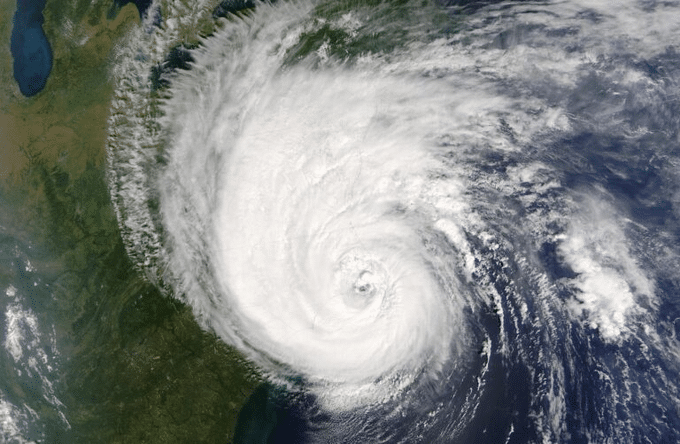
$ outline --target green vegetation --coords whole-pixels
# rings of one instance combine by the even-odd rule
[[[162,295],[135,270],[124,250],[106,183],[104,142],[112,87],[108,76],[110,56],[121,36],[140,20],[132,3],[113,15],[111,1],[93,3],[83,0],[72,3],[47,2],[45,29],[54,50],[54,67],[45,89],[33,98],[23,98],[11,77],[10,51],[1,50],[0,130],[0,195],[16,212],[0,216],[0,222],[16,239],[23,239],[50,253],[38,269],[51,279],[49,283],[54,298],[49,310],[62,360],[58,368],[63,377],[54,389],[63,404],[71,430],[48,429],[47,442],[90,443],[149,443],[230,442],[239,410],[259,382],[256,374],[235,351],[198,325],[187,305]],[[3,23],[0,30],[8,42],[10,27]],[[40,412],[41,417],[56,416],[55,411]]]
[[[423,43],[435,38],[440,38],[456,32],[455,22],[444,10],[427,0],[343,0],[324,3],[315,10],[316,19],[312,28],[301,35],[299,43],[290,49],[286,62],[291,65],[302,59],[311,59],[314,65],[320,65],[325,57],[352,65],[359,56],[370,55],[384,56],[414,41],[414,36],[420,36]]]

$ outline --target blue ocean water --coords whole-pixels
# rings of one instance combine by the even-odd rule
[[[473,316],[479,335],[492,345],[490,352],[480,352],[477,370],[454,382],[460,391],[445,391],[422,403],[437,411],[413,409],[392,418],[390,414],[401,407],[391,404],[330,414],[312,395],[284,397],[257,392],[241,414],[236,442],[490,442],[523,443],[543,441],[581,443],[617,441],[670,443],[677,441],[680,431],[676,378],[680,288],[674,267],[666,267],[660,255],[676,264],[679,233],[677,165],[678,148],[678,103],[674,90],[680,75],[675,40],[664,42],[647,58],[623,45],[584,62],[562,83],[534,59],[528,62],[520,54],[515,63],[527,65],[531,77],[512,76],[486,66],[482,54],[476,68],[493,81],[499,96],[538,99],[542,104],[517,105],[540,115],[543,106],[559,108],[570,121],[569,131],[549,131],[525,144],[504,113],[497,121],[499,137],[523,148],[512,151],[476,146],[473,155],[448,154],[468,168],[475,211],[498,240],[490,246],[483,237],[467,233],[480,265],[472,275],[479,282],[488,282],[498,301]],[[576,13],[582,22],[551,24],[549,3],[524,8],[509,1],[477,23],[494,29],[478,51],[541,52],[542,45],[560,47],[559,41],[608,19],[586,9]],[[629,303],[617,274],[622,273],[642,310],[630,315],[625,328],[616,305]],[[588,53],[588,38],[573,38],[564,51],[568,54]],[[471,18],[488,4],[463,4]],[[547,22],[536,24],[530,17],[546,7]],[[633,262],[655,278],[637,280]],[[445,67],[422,73],[428,78],[448,75]],[[333,43],[333,33],[308,34]],[[573,204],[585,210],[586,216],[570,211],[564,211]],[[459,409],[467,404],[475,411],[468,418]],[[477,392],[474,402],[456,396]],[[569,236],[574,239],[576,254],[570,254]],[[541,165],[538,176],[529,171],[531,165]],[[283,416],[294,419],[284,423],[276,420]],[[484,378],[481,388],[473,378]],[[464,423],[455,432],[456,420]],[[645,11],[653,15],[655,4]],[[565,303],[567,311],[556,308]]]
[[[236,414],[235,443],[677,443],[680,439],[680,73],[678,4],[667,2],[563,2],[277,1],[274,5],[235,1],[191,4],[170,0],[151,4],[143,23],[117,51],[107,146],[110,201],[101,195],[94,208],[115,209],[122,239],[85,258],[79,275],[52,265],[52,253],[34,245],[0,215],[0,307],[4,329],[0,390],[0,438],[10,442],[88,442],[124,439],[141,442],[179,442],[213,427],[205,442],[222,442],[227,433],[213,425]],[[192,307],[205,332],[238,349],[265,381],[237,408],[238,383],[216,369],[214,343],[185,338],[182,303]],[[196,43],[186,44],[182,33],[203,20],[217,24]],[[65,214],[62,194],[54,193],[53,218]],[[71,337],[60,337],[56,313]],[[0,199],[0,208],[11,214],[15,207]],[[202,404],[211,395],[220,402]]]

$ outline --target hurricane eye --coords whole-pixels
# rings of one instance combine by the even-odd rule
[[[84,219],[115,235],[117,259],[121,237],[135,269],[126,276],[182,300],[182,315],[163,318],[163,328],[180,321],[183,330],[192,312],[207,334],[226,343],[224,359],[209,346],[210,362],[170,367],[171,388],[162,377],[157,386],[187,399],[185,388],[207,388],[188,397],[197,413],[190,422],[212,435],[223,430],[234,435],[215,440],[355,443],[582,442],[680,442],[680,278],[680,187],[678,133],[680,66],[680,1],[613,1],[293,0],[287,1],[153,0],[145,17],[119,14],[137,23],[115,27],[131,34],[116,40],[106,60],[105,89],[97,88],[90,101],[109,118],[105,176],[87,174],[63,191],[58,177],[15,201],[45,205],[45,199],[67,209],[84,185],[105,180],[112,192],[104,212]],[[136,362],[158,374],[153,343],[165,360],[177,348],[178,358],[206,343],[153,327],[159,317],[130,312],[139,337],[158,331],[165,339],[134,349]],[[39,220],[24,227],[0,228],[0,256],[11,269],[0,268],[0,309],[13,310],[31,273],[16,273],[7,235],[45,232]],[[82,119],[59,119],[26,149],[73,141]],[[101,321],[112,318],[137,285],[107,286]],[[79,300],[81,280],[68,274],[52,290],[35,288],[48,299]],[[1,322],[6,346],[35,344],[30,328],[14,329],[9,310]],[[9,107],[23,113],[43,108],[64,83],[57,78],[43,94]],[[57,51],[89,34],[88,29],[62,33],[48,20],[44,23]],[[5,379],[5,360],[28,376],[7,387],[38,382],[31,364],[0,355]],[[175,390],[174,374],[192,374],[197,366],[217,373]],[[251,399],[232,370],[231,358],[253,371]],[[1,433],[7,442],[7,410],[17,397],[0,389]],[[59,169],[84,166],[49,149],[39,162],[57,160]],[[22,182],[23,170],[9,171],[0,159],[0,184]],[[72,257],[70,242],[82,238],[77,228],[56,232]],[[78,346],[74,370],[89,364],[92,354]],[[0,224],[13,220],[0,191]],[[28,161],[29,183],[45,175]],[[201,410],[223,424],[216,429],[202,420]],[[42,37],[40,26],[27,29],[21,38]],[[26,405],[16,427],[36,414]],[[60,283],[75,283],[73,295],[64,294]],[[91,38],[109,46],[113,34]],[[111,109],[102,109],[101,98],[110,93]],[[120,414],[139,411],[129,401]],[[213,398],[230,412],[211,409]],[[128,347],[117,354],[129,365]],[[15,102],[12,84],[3,95]],[[12,275],[16,286],[3,291]],[[144,421],[128,431],[143,431]]]
[[[363,271],[360,275],[358,279],[354,285],[355,292],[363,296],[371,294],[375,291],[371,281],[373,277],[372,273],[368,271]]]
[[[361,285],[355,286],[355,289],[358,293],[365,294],[371,291],[372,289],[371,285],[369,284],[365,284]]]

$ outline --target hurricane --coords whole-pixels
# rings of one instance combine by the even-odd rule
[[[242,353],[281,394],[280,399],[305,424],[297,442],[467,443],[472,442],[675,442],[680,436],[680,312],[678,271],[680,199],[679,144],[680,8],[675,2],[544,1],[524,2],[335,1],[303,0],[255,3],[155,1],[143,21],[116,50],[111,76],[115,85],[107,138],[109,188],[127,252],[147,279],[168,295],[188,303],[202,326]]]

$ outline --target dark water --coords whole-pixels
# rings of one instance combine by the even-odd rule
[[[14,77],[23,95],[29,97],[38,94],[45,86],[52,67],[52,50],[42,27],[44,20],[42,13],[47,0],[17,0],[17,8],[13,20],[13,26],[11,38],[11,52],[14,59]]]
[[[112,2],[85,2],[34,4],[20,3],[28,8],[16,13],[15,23],[41,32],[42,6],[49,21],[44,24],[46,34],[59,36],[52,42],[56,54],[50,80],[51,94],[36,94],[28,100],[14,94],[15,85],[4,85],[11,92],[1,100],[2,114],[0,137],[0,393],[0,443],[221,442],[232,435],[240,406],[258,383],[256,374],[235,354],[198,325],[187,306],[162,295],[129,261],[121,240],[107,185],[103,139],[111,92],[108,76],[110,50],[127,31],[139,22],[133,7],[117,11],[117,16],[105,18]],[[12,24],[12,14],[5,17],[8,31]],[[20,26],[15,26],[13,36],[22,37]]]
[[[128,253],[153,275],[181,277],[173,288],[207,316],[209,324],[274,375],[272,385],[255,390],[239,414],[234,441],[241,443],[389,442],[393,443],[676,442],[680,436],[678,361],[680,214],[678,167],[680,123],[677,95],[680,35],[676,23],[663,19],[678,13],[677,5],[635,2],[588,5],[578,2],[436,2],[438,9],[409,2],[319,2],[301,19],[295,7],[263,8],[261,23],[257,5],[249,18],[196,46],[170,43],[161,63],[147,63],[153,94],[181,97],[164,105],[171,117],[161,124],[151,117],[145,124],[174,136],[161,142],[151,130],[144,141],[165,154],[162,161],[138,148],[121,131],[110,138],[117,189],[113,194],[119,208]],[[229,116],[247,116],[236,96],[244,103],[273,102],[280,96],[302,108],[330,94],[316,121],[303,114],[287,124],[285,134],[308,134],[324,124],[323,113],[341,107],[350,115],[356,108],[332,92],[348,90],[346,74],[370,66],[376,74],[413,80],[405,89],[445,82],[439,96],[400,98],[398,90],[365,107],[382,111],[385,140],[393,136],[390,109],[406,102],[439,118],[440,125],[425,132],[435,138],[440,168],[425,175],[431,193],[450,177],[459,177],[465,185],[460,193],[475,221],[452,218],[461,228],[463,239],[432,236],[422,243],[438,248],[454,268],[464,261],[454,251],[467,250],[473,258],[469,277],[458,292],[474,301],[464,313],[465,370],[448,370],[402,397],[335,411],[316,395],[312,372],[304,383],[291,389],[276,384],[277,373],[289,375],[289,366],[268,361],[267,353],[247,343],[264,325],[239,330],[234,310],[221,311],[221,298],[234,297],[213,282],[210,244],[220,240],[220,229],[204,228],[201,222],[212,223],[222,171],[239,171],[218,161],[231,153],[227,135],[244,123]],[[312,96],[288,97],[285,90],[261,90],[232,73],[266,73],[270,63],[282,63],[271,82],[287,73],[312,90],[316,74],[332,78]],[[261,34],[288,15],[295,39],[280,62]],[[278,164],[263,172],[256,161],[243,175],[243,183],[265,183],[287,167]],[[268,281],[281,262],[253,263],[253,281]],[[207,108],[221,117],[195,133],[190,123]],[[315,333],[266,336],[281,348],[289,341],[302,344]],[[412,118],[403,123],[416,133],[431,121],[403,110]],[[248,139],[263,160],[281,142],[266,139],[265,149]],[[255,185],[246,195],[265,208],[268,202]],[[281,229],[255,217],[247,222],[263,231]],[[166,171],[173,181],[171,197],[158,184]],[[145,96],[144,86],[128,88],[125,82],[118,93]],[[415,148],[394,143],[395,160]],[[259,243],[244,247],[240,259],[246,262]],[[306,258],[306,244],[286,238]],[[208,79],[245,86],[221,89]],[[300,219],[313,226],[314,216],[301,210]],[[317,145],[309,145],[309,164],[314,164]],[[123,114],[137,115],[136,107],[119,107]],[[294,324],[299,312],[280,313]],[[421,52],[434,48],[430,59],[423,60]],[[334,187],[313,191],[333,195]],[[274,203],[285,208],[285,194]],[[125,162],[135,155],[135,169]],[[432,228],[424,221],[420,235]],[[332,145],[333,135],[319,143]],[[214,95],[224,100],[203,100]]]
[[[477,143],[465,139],[486,133],[488,127],[471,124],[469,133],[441,136],[449,175],[461,170],[469,186],[463,194],[486,229],[465,228],[465,238],[475,258],[474,278],[463,287],[467,293],[488,292],[495,301],[467,314],[473,343],[469,370],[453,379],[432,382],[434,387],[405,408],[394,402],[330,413],[305,387],[281,397],[282,387],[256,390],[239,415],[235,442],[576,442],[676,442],[680,432],[677,378],[678,279],[673,264],[677,264],[679,228],[677,166],[678,106],[674,91],[679,78],[676,30],[660,45],[641,28],[631,33],[622,23],[636,15],[659,22],[661,4],[626,4],[626,12],[617,17],[613,4],[590,9],[586,5],[514,2],[449,2],[451,22],[440,24],[431,39],[448,38],[452,53],[416,72],[426,81],[451,78],[451,105],[440,115],[484,101],[485,94],[517,102],[502,111],[479,111],[492,130]],[[391,67],[391,55],[408,67],[408,59],[399,58],[420,35],[416,31],[416,7],[405,2],[352,2],[335,5],[322,4],[310,15],[321,24],[307,28],[285,61],[343,76],[363,54],[386,60],[375,68]],[[202,78],[189,72],[202,63],[195,48],[174,46],[162,64],[152,67],[154,89],[172,91],[172,80],[176,75],[200,84]],[[568,123],[526,136],[519,115],[539,116],[548,109],[559,109]],[[124,211],[123,219],[139,223],[146,209],[122,191],[116,194]],[[189,151],[198,157],[211,150],[211,139],[199,139],[191,146],[161,146],[161,150]],[[154,238],[144,229],[124,235],[132,256],[140,253],[138,240]],[[154,181],[137,176],[121,163],[118,177],[132,175],[150,184],[135,197],[156,193]],[[195,187],[189,177],[181,192],[200,200],[209,185]],[[458,84],[473,91],[469,96],[458,96]],[[362,24],[333,27],[332,23],[350,23],[353,16]],[[239,108],[226,98],[218,109]],[[200,112],[182,104],[183,115]],[[191,163],[186,160],[175,168],[191,170]],[[257,32],[253,31],[253,52],[258,51]],[[156,243],[143,254],[156,254]],[[166,221],[159,234],[173,227]],[[130,146],[115,140],[114,147]],[[145,165],[158,165],[151,157]],[[186,211],[196,210],[190,201]]]
[[[281,1],[272,9],[246,1],[209,2],[188,6],[168,0],[139,26],[138,41],[121,41],[92,85],[119,76],[97,99],[112,116],[92,120],[108,134],[68,145],[69,153],[92,152],[82,168],[66,168],[65,155],[32,154],[19,182],[0,189],[0,442],[73,443],[375,443],[676,443],[680,438],[680,105],[680,36],[677,5],[659,2],[438,2],[425,7],[420,2],[371,0],[319,3],[301,18]],[[406,110],[408,129],[416,135],[429,121],[411,112],[391,83],[379,83],[394,74],[415,92],[410,103],[443,123],[433,129],[437,168],[420,177],[436,195],[450,176],[464,184],[443,196],[459,194],[467,210],[459,219],[460,239],[438,234],[420,214],[412,221],[428,238],[423,242],[463,276],[456,297],[467,298],[461,315],[464,364],[451,366],[397,398],[341,409],[328,408],[311,374],[291,376],[287,365],[258,368],[229,345],[230,336],[217,333],[222,317],[195,311],[166,271],[169,222],[159,216],[169,203],[159,199],[158,174],[173,169],[173,154],[187,153],[177,170],[189,208],[199,208],[218,164],[211,143],[230,133],[201,137],[240,112],[239,103],[219,99],[204,133],[181,144],[165,136],[162,102],[174,94],[187,98],[174,116],[183,123],[206,110],[192,108],[214,84],[262,73],[275,52],[258,36],[279,20],[306,25],[284,58],[281,71],[311,89],[316,74],[337,78],[322,93],[340,91],[325,109],[341,106],[351,116],[355,105],[342,99],[347,72],[372,68],[385,100],[365,107],[389,117],[376,122],[390,141],[390,109]],[[24,95],[37,95],[50,73],[51,51],[42,31],[42,3],[20,2],[11,36],[16,78]],[[229,17],[225,29],[239,28],[232,12],[244,13],[247,31],[219,44],[170,32],[168,24],[203,13],[201,37],[215,36],[215,17]],[[188,248],[168,251],[188,257],[186,270],[204,270],[207,257]],[[214,240],[192,219],[188,246],[209,246]],[[297,104],[283,89],[241,96],[245,104],[280,96]],[[213,77],[200,77],[227,57],[246,61]],[[394,158],[398,168],[414,147],[394,144]],[[75,105],[67,113],[48,102],[69,121],[91,111]],[[289,123],[284,134],[306,134],[315,128]],[[211,44],[225,52],[210,59],[200,52]],[[150,1],[133,2],[143,16],[150,13]],[[276,176],[283,163],[262,174],[262,183]],[[260,364],[250,344],[234,343]],[[436,98],[426,86],[447,81]],[[75,101],[75,93],[60,84],[58,93]],[[293,332],[275,341],[304,340]],[[285,136],[265,140],[274,148]],[[101,161],[106,145],[111,162]],[[265,378],[278,370],[286,376]],[[87,134],[85,124],[73,132]],[[408,204],[398,209],[409,217]]]

